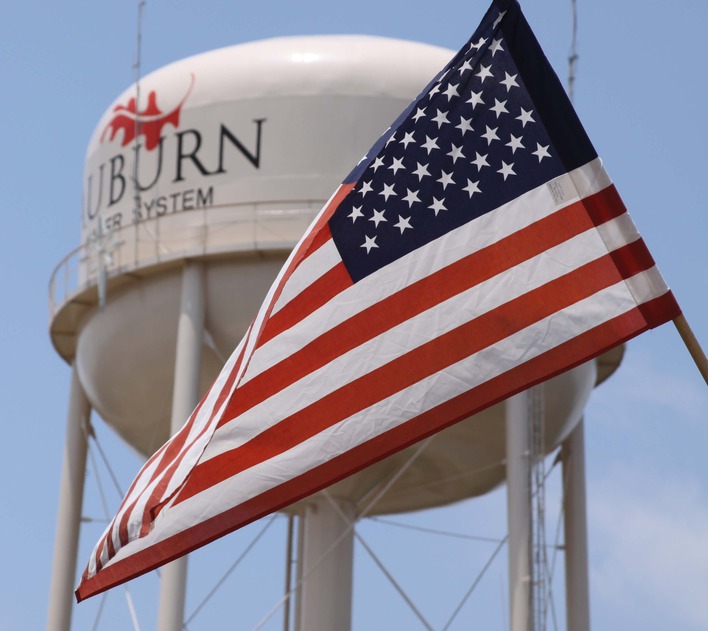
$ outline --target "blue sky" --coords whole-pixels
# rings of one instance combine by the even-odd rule
[[[54,266],[79,243],[82,170],[86,144],[102,112],[133,80],[137,3],[27,0],[6,6],[0,29],[0,110],[4,123],[0,156],[3,228],[0,232],[3,307],[0,345],[5,355],[0,392],[5,434],[0,465],[1,512],[0,631],[41,628],[45,624],[70,370],[53,350],[48,336],[47,285]],[[593,394],[586,416],[592,615],[594,629],[708,629],[708,537],[707,390],[671,324],[631,341],[621,370]],[[708,347],[708,255],[708,208],[706,82],[708,5],[702,0],[654,0],[650,4],[617,0],[578,0],[579,20],[576,107],[588,133],[699,339]],[[486,0],[436,2],[365,0],[354,5],[308,0],[298,2],[148,1],[144,21],[143,66],[145,73],[197,52],[267,37],[296,34],[364,33],[415,40],[457,49],[473,31],[487,7]],[[442,627],[492,550],[491,544],[425,535],[370,521],[360,529],[437,629]],[[190,623],[190,630],[218,628],[228,619],[230,629],[251,629],[280,597],[284,559],[284,519],[277,518],[252,553]],[[354,630],[418,629],[415,619],[360,546],[356,557]],[[504,535],[504,493],[498,491],[481,500],[397,520],[433,528],[493,537]],[[521,5],[556,71],[565,80],[571,29],[570,0],[524,1]],[[193,556],[187,612],[189,616],[263,525],[252,526]],[[127,596],[132,598],[142,630],[154,627],[158,579],[149,575],[111,593],[104,606],[102,629],[133,629]],[[500,556],[461,613],[455,628],[503,629],[505,566]],[[96,430],[124,489],[141,462],[96,418]],[[87,477],[86,516],[104,516],[93,466]],[[74,629],[92,629],[100,600],[94,599],[75,609]],[[80,544],[80,570],[103,525],[86,524]],[[119,500],[104,470],[100,473],[111,509]],[[549,502],[557,498],[557,481],[549,485]],[[562,612],[562,585],[553,589]],[[277,614],[268,628],[281,628]]]

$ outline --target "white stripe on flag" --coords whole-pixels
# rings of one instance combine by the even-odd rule
[[[337,264],[341,262],[341,258],[333,241],[329,240],[306,258],[299,265],[290,276],[273,308],[273,313],[276,313],[297,296],[317,279],[329,271]]]
[[[638,304],[642,304],[650,300],[667,292],[669,289],[667,285],[656,266],[654,266],[644,272],[628,278],[625,282],[629,290],[634,297]]]

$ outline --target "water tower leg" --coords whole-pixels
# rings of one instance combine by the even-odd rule
[[[69,631],[71,624],[78,544],[80,531],[87,450],[87,433],[90,414],[90,406],[79,380],[76,367],[72,364],[70,394],[64,452],[60,485],[58,514],[48,612],[47,631]]]
[[[530,470],[529,461],[528,400],[529,392],[525,391],[506,400],[506,450],[508,529],[510,620],[510,631],[531,631],[532,626],[531,605],[531,549]]]
[[[295,583],[296,587],[294,597],[295,595],[294,626],[294,631],[303,631],[301,626],[302,616],[301,612],[302,608],[303,561],[304,539],[304,513],[299,513],[297,519],[298,519],[297,540],[297,562],[295,568],[296,572],[295,579]]]
[[[351,626],[353,557],[354,534],[348,523],[355,520],[356,514],[354,504],[334,498],[342,513],[341,515],[326,497],[319,495],[308,502],[301,522],[303,529],[303,555],[298,560],[302,565],[303,580],[301,588],[299,629],[303,631],[350,631]],[[330,550],[340,537],[339,542]],[[343,519],[342,514],[348,519]]]
[[[566,549],[565,559],[567,628],[576,631],[590,631],[587,522],[586,509],[584,430],[584,423],[582,419],[562,445],[563,475],[565,490],[564,525]]]
[[[183,271],[181,302],[177,336],[172,405],[171,431],[173,435],[180,429],[198,403],[199,395],[202,350],[204,335],[205,305],[205,290],[204,269],[202,264],[188,261]],[[157,631],[182,631],[183,627],[187,572],[187,557],[182,557],[163,567],[161,582],[157,626]]]

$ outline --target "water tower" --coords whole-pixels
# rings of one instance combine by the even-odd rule
[[[451,57],[452,51],[420,44],[380,38],[342,36],[275,39],[217,50],[179,61],[154,72],[121,94],[101,118],[89,143],[85,166],[81,245],[58,266],[51,284],[51,337],[57,351],[73,367],[48,628],[66,631],[70,625],[86,455],[85,421],[93,408],[123,439],[147,457],[181,425],[245,331],[286,256],[337,185],[392,120]],[[440,433],[401,475],[396,475],[415,447],[389,458],[330,488],[328,501],[317,495],[289,509],[302,517],[300,571],[304,574],[331,542],[341,540],[330,560],[318,566],[300,593],[300,631],[349,629],[352,541],[341,515],[356,520],[366,499],[391,480],[396,480],[368,515],[409,511],[483,494],[499,485],[507,475],[507,438],[504,403]],[[548,453],[573,433],[592,387],[620,361],[615,354],[577,368],[547,383],[544,392],[544,450]],[[159,629],[181,629],[186,566],[177,562],[163,572]],[[335,585],[332,599],[322,596]]]

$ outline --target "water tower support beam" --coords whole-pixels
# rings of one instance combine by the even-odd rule
[[[59,502],[48,612],[47,631],[70,631],[74,595],[76,564],[82,510],[90,412],[90,406],[78,377],[76,366],[72,365],[71,381],[66,433],[60,485]]]
[[[205,325],[205,307],[206,303],[204,269],[202,264],[192,261],[187,261],[183,271],[181,301],[177,335],[171,421],[171,434],[174,435],[183,425],[198,403],[199,397],[201,362]],[[178,559],[165,566],[162,571],[157,626],[157,631],[182,631],[183,626],[187,573],[187,556]]]
[[[303,562],[304,538],[304,514],[298,514],[297,545],[297,551],[295,571],[295,586],[296,584],[295,593],[294,626],[294,631],[302,631],[301,623],[302,617],[301,613],[302,605]]]
[[[531,590],[531,528],[529,422],[529,391],[524,391],[506,400],[505,406],[506,424],[506,459],[507,481],[509,579],[510,631],[532,631]]]
[[[585,472],[584,423],[582,419],[563,443],[561,451],[565,494],[564,505],[564,527],[566,550],[565,560],[567,628],[576,631],[590,631],[587,520]]]
[[[300,588],[300,620],[297,628],[303,631],[351,631],[354,532],[350,524],[356,520],[355,504],[336,498],[329,499],[321,494],[313,497],[307,504],[301,522],[303,533],[302,556],[297,559],[302,565],[302,582]]]

